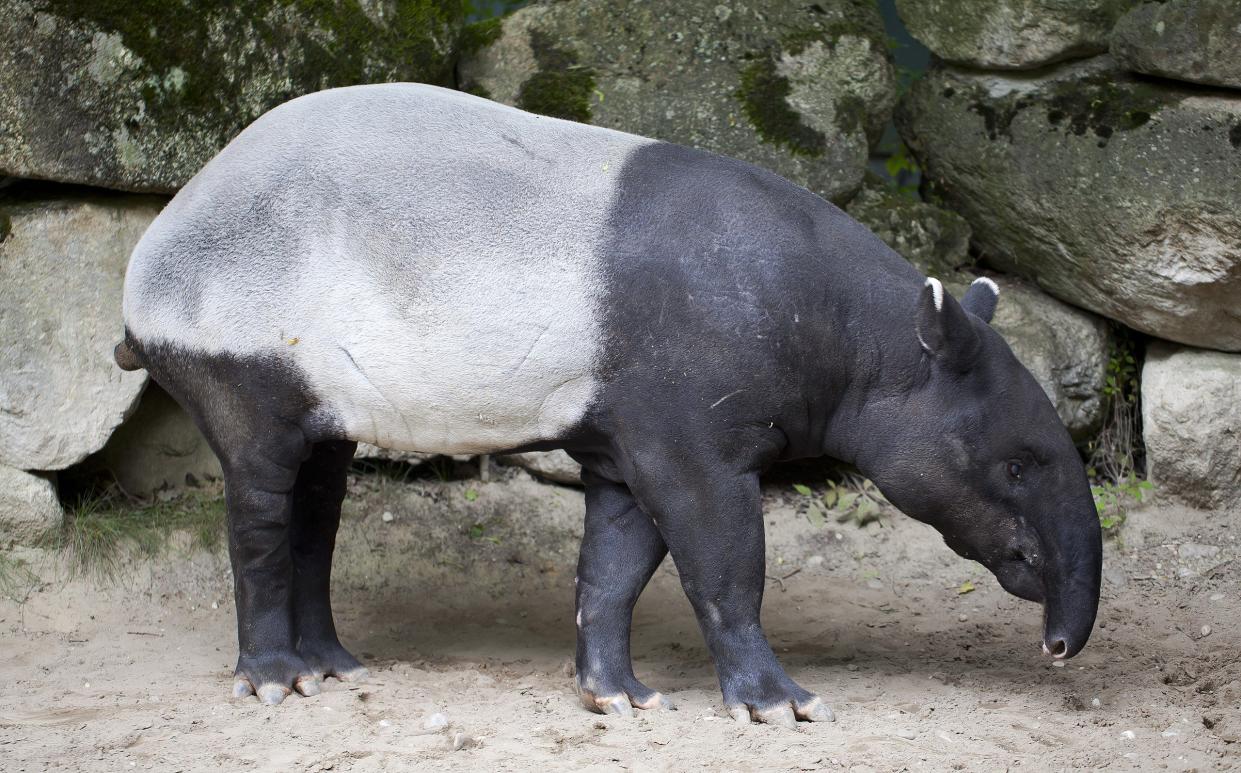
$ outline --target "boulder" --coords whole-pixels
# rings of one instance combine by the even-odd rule
[[[1197,506],[1212,508],[1241,506],[1241,355],[1193,349],[1156,341],[1148,349],[1141,377],[1142,421],[1149,476],[1159,492],[1171,494]]]
[[[220,464],[204,438],[187,413],[159,386],[153,383],[146,389],[134,414],[119,427],[100,454],[100,461],[111,473],[125,492],[135,496],[148,496],[162,489],[178,489],[223,477]]]
[[[460,66],[461,88],[535,112],[590,123],[709,150],[761,165],[836,202],[848,201],[861,184],[870,144],[877,142],[895,101],[894,76],[877,7],[852,0],[825,0],[812,4],[783,0],[768,3],[728,4],[712,0],[638,0],[621,4],[607,0],[570,0],[528,6],[489,26]]]
[[[14,544],[31,544],[48,532],[61,526],[63,515],[54,483],[49,478],[0,465],[0,547],[8,547]]]
[[[994,69],[1029,69],[1068,59],[1096,54],[1107,50],[1109,33],[1117,19],[1139,0],[896,0],[896,7],[910,34],[943,60],[966,66]]]
[[[867,227],[888,245],[925,274],[938,277],[947,277],[972,262],[969,253],[970,229],[968,223],[957,214],[893,190],[873,175],[868,175],[863,188],[847,207],[847,213]]]
[[[1241,315],[1237,311],[1241,288],[1241,96],[1133,79],[1106,56],[1031,76],[974,73],[948,67],[932,71],[914,85],[898,111],[898,127],[922,165],[927,186],[970,222],[975,246],[991,266],[1030,277],[1052,295],[1158,337],[1207,348],[1241,352]]]
[[[1075,441],[1081,443],[1091,439],[1102,425],[1104,385],[1110,338],[1105,320],[1057,300],[1018,278],[993,276],[1002,291],[992,325],[1006,340],[1019,360],[1030,370],[1054,404]],[[956,297],[961,298],[973,278],[958,271],[972,262],[968,252],[970,229],[964,219],[954,213],[887,188],[872,175],[846,211],[873,231],[887,244],[925,274],[942,279]]]
[[[82,2],[78,0],[0,0],[0,161],[0,174],[88,184],[133,191],[174,192],[246,125],[272,107],[291,98],[328,87],[379,81],[426,81],[448,85],[463,10],[460,0],[338,0],[326,3],[262,0],[239,3],[194,4],[181,2]]]
[[[1169,0],[1161,3],[1147,3],[1131,11],[1120,19],[1112,33],[1110,51],[1120,65],[1137,72],[1203,84],[1241,88],[1241,4],[1234,0]]]
[[[99,450],[135,406],[148,378],[145,371],[124,372],[115,365],[111,350],[123,338],[122,283],[130,251],[165,203],[157,197],[83,195],[0,199],[0,328],[5,338],[0,357],[0,464],[26,469],[60,470]]]
[[[1110,343],[1110,335],[1106,321],[1095,315],[1058,301],[1027,282],[1011,277],[991,276],[1002,291],[991,326],[1006,339],[1017,358],[1032,374],[1051,400],[1074,440],[1081,444],[1093,439],[1102,426],[1105,404],[1103,390],[1105,385]],[[967,288],[968,282],[948,279],[947,283],[951,292],[959,299]]]
[[[501,456],[497,460],[503,464],[523,468],[537,477],[561,484],[577,486],[581,485],[581,466],[564,451],[559,449],[545,452],[532,452]]]

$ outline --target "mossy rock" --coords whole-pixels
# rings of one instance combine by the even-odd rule
[[[898,109],[897,126],[922,166],[928,188],[969,221],[977,250],[992,267],[1030,277],[1052,295],[1160,338],[1229,351],[1241,350],[1241,140],[1241,95],[1136,79],[1105,56],[1030,75],[1001,76],[942,67],[917,82]]]
[[[894,77],[877,8],[865,0],[829,0],[811,5],[787,0],[744,7],[710,0],[648,0],[623,4],[599,0],[566,0],[530,5],[503,19],[499,31],[478,29],[481,44],[463,58],[461,88],[535,112],[608,127],[713,151],[762,165],[836,202],[848,201],[860,187],[870,146],[877,142],[895,101]]]
[[[1196,83],[1241,89],[1241,4],[1235,0],[1169,0],[1162,3],[1146,3],[1122,17],[1112,33],[1111,52],[1121,65],[1136,72]]]
[[[970,264],[969,248],[970,230],[968,223],[955,213],[896,191],[875,175],[868,175],[862,189],[847,207],[848,214],[871,230],[890,247],[928,276],[947,277]]]
[[[134,191],[174,192],[241,129],[271,107],[297,96],[325,88],[376,81],[420,81],[449,85],[462,25],[461,0],[250,0],[205,4],[184,0],[0,0],[0,137],[0,174],[94,185]]]
[[[1140,0],[895,0],[898,12],[912,35],[944,61],[972,67],[1000,69],[1030,69],[1065,60],[1100,53],[1107,50],[1109,34],[1116,19]]]

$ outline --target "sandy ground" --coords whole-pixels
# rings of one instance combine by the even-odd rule
[[[235,648],[229,573],[222,556],[176,546],[155,561],[137,560],[115,581],[66,577],[57,557],[29,554],[43,580],[24,601],[0,603],[0,768],[9,772],[47,770],[677,770],[973,770],[1082,768],[1216,770],[1241,768],[1241,551],[1227,525],[1239,514],[1205,514],[1157,503],[1130,515],[1121,544],[1109,543],[1101,622],[1084,654],[1058,668],[1040,653],[1038,608],[1007,596],[983,570],[954,556],[931,530],[896,514],[883,527],[811,526],[786,486],[768,490],[770,575],[763,622],[792,677],[833,704],[839,721],[790,729],[731,723],[723,711],[712,668],[671,564],[662,567],[637,609],[634,646],[638,677],[673,697],[680,710],[623,718],[594,715],[580,708],[572,686],[574,536],[580,529],[581,495],[510,471],[493,483],[421,481],[410,485],[355,479],[338,557],[337,614],[343,640],[372,667],[372,680],[360,686],[329,682],[320,697],[290,699],[277,709],[228,698]],[[424,727],[436,712],[448,719],[444,728]]]

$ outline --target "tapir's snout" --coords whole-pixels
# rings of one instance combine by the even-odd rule
[[[1051,589],[1044,603],[1044,624],[1043,651],[1059,660],[1073,657],[1085,646],[1092,632],[1097,611],[1099,594],[1098,574],[1088,569],[1083,571],[1084,576],[1070,579],[1066,586]]]
[[[1102,566],[1102,536],[1095,509],[1092,505],[1077,517],[1061,522],[1051,535],[1052,555],[1043,568],[1044,602],[1044,652],[1058,659],[1066,659],[1074,656],[1085,646],[1092,632],[1098,608]]]

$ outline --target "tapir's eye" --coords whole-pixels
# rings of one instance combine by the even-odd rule
[[[1019,461],[1009,461],[1007,464],[1007,471],[1010,477],[1015,480],[1019,480],[1021,479],[1023,467]]]

